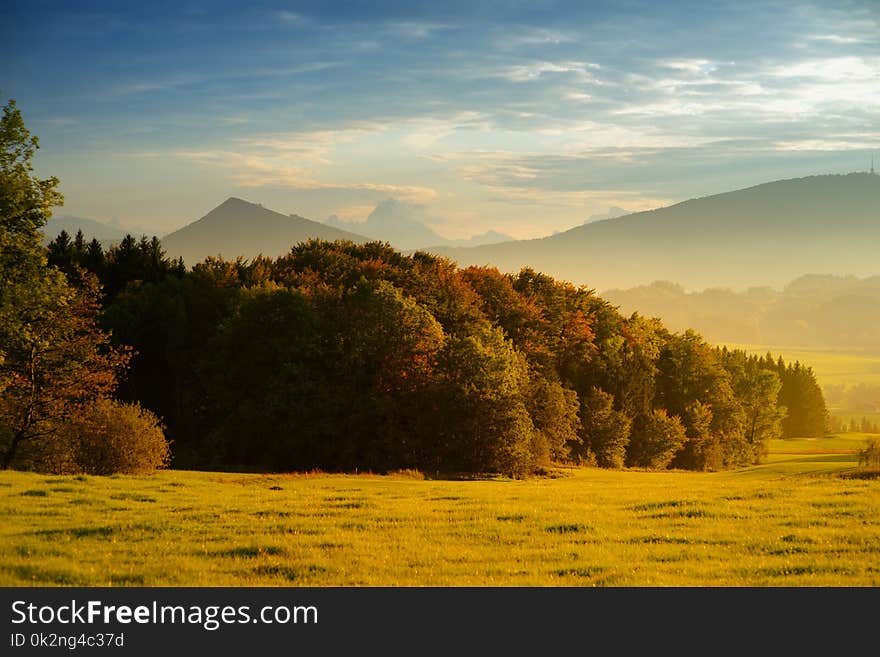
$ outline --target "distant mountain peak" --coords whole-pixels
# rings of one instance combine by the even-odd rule
[[[264,207],[260,204],[251,202],[235,197],[230,197],[201,218],[162,238],[163,248],[170,257],[183,257],[185,262],[190,266],[210,256],[221,256],[227,259],[233,259],[240,256],[249,259],[260,255],[275,257],[285,254],[296,244],[310,239],[345,240],[360,243],[367,241],[364,236],[316,222],[294,214],[286,215]]]
[[[254,203],[234,196],[230,196],[222,203],[218,207],[242,205],[258,206],[262,208],[262,205],[258,203]]]

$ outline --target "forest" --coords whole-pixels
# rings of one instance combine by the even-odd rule
[[[498,473],[519,478],[544,471],[551,463],[570,462],[610,468],[717,470],[760,462],[770,438],[823,435],[829,422],[825,401],[809,366],[712,346],[694,331],[671,332],[656,319],[622,312],[587,287],[572,285],[526,267],[512,274],[485,267],[460,268],[452,260],[421,252],[406,256],[380,241],[361,244],[312,240],[294,245],[284,257],[226,260],[211,257],[191,266],[165,257],[159,239],[127,237],[111,248],[63,232],[45,248],[39,231],[62,200],[56,178],[37,180],[29,163],[37,146],[12,102],[3,110],[0,216],[0,456],[2,467],[59,472],[137,471],[145,466],[266,472],[308,471],[379,472],[412,469],[439,476]]]

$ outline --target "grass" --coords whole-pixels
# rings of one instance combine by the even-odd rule
[[[511,586],[880,586],[880,480],[836,476],[854,470],[861,438],[849,434],[829,439],[775,441],[765,464],[724,473],[694,473],[561,469],[558,477],[524,480],[434,481],[409,476],[257,475],[169,471],[146,477],[58,477],[16,472],[0,472],[0,585],[267,586]]]

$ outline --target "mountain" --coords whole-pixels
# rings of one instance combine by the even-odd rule
[[[586,224],[596,221],[616,218],[630,213],[626,210],[617,206],[611,206],[607,212],[592,215],[582,223]]]
[[[461,265],[492,265],[509,272],[525,266],[596,289],[633,287],[659,280],[673,281],[691,289],[719,287],[781,286],[806,273],[870,276],[880,274],[880,176],[864,173],[826,175],[777,181],[735,191],[690,200],[659,209],[592,222],[549,237],[470,248],[437,247],[431,251],[454,259]]]
[[[492,230],[488,231],[471,237],[466,239],[454,240],[446,240],[450,245],[457,246],[477,246],[493,244],[513,240],[511,236]]]
[[[162,238],[162,245],[168,256],[173,258],[182,257],[187,265],[191,266],[210,256],[221,256],[227,259],[233,259],[239,256],[250,258],[260,255],[276,257],[287,253],[294,244],[314,238],[328,240],[348,240],[359,243],[369,241],[364,236],[349,232],[295,215],[286,215],[264,208],[260,205],[231,197],[203,217]]]
[[[349,226],[356,229],[359,233],[376,240],[386,241],[399,250],[418,249],[433,245],[448,245],[448,241],[424,224],[426,217],[423,207],[402,202],[395,199],[387,199],[376,206],[365,221],[351,224],[342,222],[334,217],[328,218],[328,223],[337,227]]]
[[[880,276],[860,278],[854,276],[804,275],[779,290],[768,287],[756,287],[740,292],[718,287],[688,293],[679,285],[662,281],[627,289],[611,289],[602,291],[601,296],[617,306],[625,315],[637,311],[642,315],[659,317],[671,330],[695,329],[711,342],[793,347],[826,350],[846,350],[880,356]],[[880,360],[875,368],[880,373]]]
[[[387,199],[376,206],[364,222],[356,223],[347,223],[340,220],[335,215],[328,218],[326,223],[335,227],[353,227],[361,234],[380,241],[386,241],[399,250],[432,249],[436,247],[465,246],[477,246],[511,240],[510,236],[491,230],[467,239],[451,240],[440,235],[427,225],[430,220],[422,206],[410,204],[393,199]]]
[[[62,216],[53,216],[43,228],[44,242],[47,243],[55,239],[62,230],[66,231],[73,240],[78,231],[82,231],[86,242],[97,239],[103,243],[121,240],[126,234],[125,230],[114,226],[102,223],[92,219],[67,215]]]

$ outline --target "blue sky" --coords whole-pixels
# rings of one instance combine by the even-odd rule
[[[464,237],[493,228],[523,239],[564,230],[616,205],[634,211],[783,178],[867,169],[872,151],[880,158],[880,5],[872,0],[713,3],[703,2],[329,2],[48,2],[12,0],[0,22],[0,96],[17,100],[29,128],[41,139],[38,174],[59,176],[67,202],[59,213],[84,216],[162,235],[192,221],[233,194],[280,211],[321,219],[333,214],[350,221],[363,220],[376,204],[389,196],[417,206],[445,236]]]

